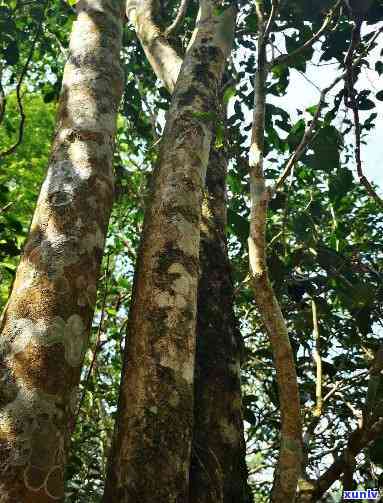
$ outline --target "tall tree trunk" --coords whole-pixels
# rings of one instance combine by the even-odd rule
[[[161,145],[154,177],[151,203],[146,212],[144,229],[137,267],[129,322],[115,435],[104,495],[104,502],[152,503],[154,496],[157,503],[179,503],[187,501],[193,416],[193,395],[197,286],[198,279],[201,203],[213,129],[212,113],[216,112],[218,91],[227,55],[231,46],[234,15],[232,7],[220,14],[215,11],[215,3],[210,0],[201,0],[198,27],[179,74]]]
[[[29,234],[10,297],[2,318],[0,337],[1,364],[0,419],[0,502],[5,503],[43,503],[61,500],[63,496],[63,469],[71,422],[76,407],[77,387],[93,315],[96,296],[96,285],[113,196],[113,180],[112,161],[117,111],[123,88],[123,75],[119,60],[122,35],[123,0],[80,0],[76,6],[78,16],[71,34],[69,58],[65,68],[53,147],[46,178],[42,186]]]
[[[226,180],[227,164],[223,151],[212,146],[206,176],[206,194],[201,225],[199,300],[197,307],[197,367],[194,416],[195,421],[192,445],[192,456],[190,501],[201,501],[206,496],[206,501],[243,502],[248,501],[247,474],[245,458],[240,381],[239,377],[241,336],[235,325],[233,310],[233,287],[231,281],[225,234],[226,216]],[[138,4],[133,1],[127,1],[127,14],[134,27],[155,74],[172,94],[183,61],[170,45],[154,21],[153,0],[147,0]],[[219,466],[219,478],[206,476],[206,452],[213,453],[215,460],[213,471]],[[230,442],[226,434],[229,428],[232,433]],[[225,428],[218,428],[218,417],[221,425],[225,421]],[[202,444],[205,450],[197,455]],[[198,455],[201,462],[195,462]],[[212,370],[215,365],[219,371]],[[209,325],[210,316],[213,322]]]
[[[227,220],[226,197],[226,182],[227,164],[223,150],[212,148],[206,179],[206,193],[202,214],[200,257],[201,267],[201,277],[199,282],[198,295],[197,336],[194,422],[189,503],[247,503],[253,501],[247,482],[247,471],[245,457],[240,376],[242,342],[233,311],[233,286],[226,242],[225,229]]]

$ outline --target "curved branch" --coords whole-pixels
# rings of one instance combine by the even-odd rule
[[[365,176],[363,171],[361,153],[361,134],[362,130],[360,122],[359,111],[357,101],[357,93],[355,89],[355,84],[354,69],[356,65],[353,62],[353,56],[356,49],[360,42],[360,33],[362,21],[360,21],[355,23],[354,30],[353,28],[350,47],[345,60],[345,65],[347,73],[345,78],[346,82],[345,90],[347,99],[345,99],[346,105],[350,107],[352,111],[354,120],[355,149],[354,151],[357,174],[360,182],[365,188],[370,197],[371,197],[383,208],[383,201],[373,188],[371,184]]]
[[[167,39],[170,36],[175,35],[180,27],[181,26],[186,14],[189,3],[189,0],[181,0],[180,6],[176,16],[172,24],[165,30],[164,35]]]
[[[321,36],[329,27],[333,18],[334,14],[339,6],[343,0],[338,0],[335,4],[330,10],[327,15],[322,25],[318,31],[307,41],[300,47],[290,53],[281,55],[270,62],[270,66],[271,68],[277,65],[288,63],[292,59],[306,50],[312,47],[312,46]]]
[[[251,281],[256,302],[263,322],[270,340],[276,372],[280,400],[281,418],[281,433],[279,459],[275,472],[271,500],[274,503],[282,501],[295,501],[295,497],[302,464],[302,429],[298,383],[293,353],[285,320],[269,277],[266,255],[266,229],[267,211],[270,192],[266,186],[263,170],[266,93],[266,84],[268,73],[266,54],[267,37],[276,13],[277,2],[273,2],[273,7],[268,22],[265,23],[262,0],[256,0],[256,10],[258,21],[258,61],[254,89],[254,110],[251,143],[249,157],[251,200],[250,235],[248,240]]]
[[[98,326],[96,338],[96,342],[94,348],[91,362],[88,369],[84,382],[83,387],[83,391],[80,398],[78,405],[76,414],[73,418],[72,429],[72,433],[76,426],[77,421],[80,415],[81,410],[89,384],[92,373],[96,363],[97,357],[99,353],[101,346],[101,337],[105,315],[106,307],[106,301],[108,294],[109,269],[110,259],[110,255],[108,252],[107,257],[107,261],[105,270],[104,289],[104,293],[102,301],[100,321]]]
[[[153,20],[153,0],[143,0],[138,3],[134,0],[128,0],[126,6],[126,14],[135,29],[136,33],[150,64],[158,79],[162,81],[171,95],[175,86],[182,63],[182,60],[175,50],[171,47],[165,36],[162,34],[160,29]]]
[[[383,419],[379,419],[368,431],[357,429],[351,435],[346,449],[338,456],[334,462],[323,475],[319,478],[315,484],[315,488],[311,497],[311,502],[317,502],[340,477],[345,470],[349,459],[356,456],[366,447],[374,441],[380,438],[383,433]]]

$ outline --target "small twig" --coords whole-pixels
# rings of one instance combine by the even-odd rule
[[[270,189],[273,195],[283,184],[289,175],[294,165],[302,156],[314,138],[314,130],[317,125],[323,108],[325,104],[325,100],[326,96],[341,80],[345,78],[347,72],[343,72],[342,74],[335,78],[333,82],[326,88],[322,90],[315,114],[309,126],[306,130],[301,141],[296,149],[287,162],[285,169],[275,184],[273,188]]]
[[[6,106],[6,101],[4,89],[3,89],[1,80],[2,74],[2,69],[0,66],[0,124],[1,124],[4,117]]]
[[[0,157],[4,157],[11,154],[16,150],[23,140],[25,119],[26,119],[22,102],[21,95],[21,88],[30,63],[32,59],[37,41],[40,36],[41,31],[44,18],[45,10],[48,4],[48,0],[46,0],[44,5],[41,11],[41,15],[36,31],[35,36],[31,44],[30,50],[28,56],[21,73],[19,80],[17,84],[16,91],[17,102],[20,114],[20,118],[18,138],[15,144],[6,150],[0,153]]]
[[[180,27],[185,17],[189,3],[189,0],[181,0],[181,2],[176,16],[173,22],[164,32],[164,36],[167,38],[170,36],[175,35]]]
[[[365,176],[363,172],[361,156],[361,129],[359,113],[356,95],[354,73],[355,64],[353,64],[353,55],[355,50],[359,43],[360,37],[360,26],[357,24],[354,29],[351,44],[345,60],[345,64],[347,71],[346,78],[347,96],[348,100],[345,105],[348,106],[352,109],[354,120],[355,146],[355,159],[358,177],[360,182],[365,188],[368,194],[383,208],[383,200],[381,199]]]
[[[5,206],[0,209],[0,214],[4,213],[8,208],[14,204],[14,201],[9,201],[11,202],[8,202]]]
[[[278,13],[279,5],[279,0],[272,0],[272,8],[265,28],[263,36],[264,41],[267,42],[269,37],[270,32],[274,24],[275,19]]]
[[[91,362],[87,372],[85,380],[83,386],[83,391],[79,403],[78,407],[77,412],[73,420],[72,428],[74,429],[81,410],[82,405],[85,398],[85,395],[96,360],[99,350],[101,346],[101,337],[102,329],[105,313],[106,300],[108,292],[109,268],[110,258],[110,254],[108,254],[105,272],[104,291],[101,310],[101,314],[96,337],[96,341]]]
[[[273,67],[277,65],[288,63],[292,59],[306,50],[312,47],[312,46],[321,36],[327,29],[330,25],[334,14],[339,6],[343,0],[337,0],[336,4],[330,9],[322,25],[318,31],[307,41],[300,47],[288,54],[284,54],[274,59],[270,63],[270,67]]]

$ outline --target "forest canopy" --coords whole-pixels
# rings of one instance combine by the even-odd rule
[[[0,502],[141,503],[236,503],[344,501],[342,491],[383,490],[383,286],[382,177],[370,160],[380,158],[383,90],[383,0],[297,0],[44,0],[40,2],[0,0],[0,301],[2,312],[0,335]]]

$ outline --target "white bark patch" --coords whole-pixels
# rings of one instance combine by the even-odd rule
[[[177,215],[177,218],[175,222],[175,225],[179,234],[179,239],[177,243],[179,247],[186,255],[193,256],[197,256],[199,252],[199,230],[197,225],[188,221],[181,215]]]
[[[4,435],[15,438],[6,464],[13,466],[20,466],[27,465],[27,470],[32,465],[48,471],[52,465],[57,462],[57,458],[64,455],[64,443],[62,437],[54,423],[62,419],[62,411],[56,406],[57,396],[31,390],[21,385],[18,394],[14,401],[6,405],[0,412],[0,432]],[[12,432],[16,430],[19,434],[13,437]],[[33,487],[34,491],[39,489],[40,483],[38,488]]]
[[[78,14],[78,19],[73,24],[69,48],[71,55],[86,53],[90,52],[91,48],[99,50],[100,35],[96,27],[89,14],[84,10]],[[97,10],[103,11],[101,4]],[[93,3],[97,3],[93,1]]]
[[[252,167],[257,166],[260,162],[262,158],[262,153],[258,146],[254,143],[250,146],[249,153],[249,165]]]
[[[20,264],[18,273],[13,287],[13,291],[18,294],[24,290],[29,289],[38,284],[40,275],[39,272],[34,265],[24,259]]]
[[[79,292],[78,302],[77,300],[78,305],[83,306],[83,307],[87,305],[94,306],[95,302],[96,302],[97,290],[95,285],[91,285],[87,284],[87,278],[83,276],[79,276],[76,280],[76,286]]]
[[[6,351],[10,357],[25,350],[29,344],[33,344],[37,346],[50,346],[59,343],[64,345],[65,351],[65,357],[67,361],[71,366],[76,367],[82,363],[83,356],[86,349],[87,336],[84,323],[79,315],[75,314],[68,318],[67,323],[60,317],[56,317],[49,321],[40,319],[35,322],[26,318],[15,319],[10,322],[11,328],[11,337],[7,340],[0,341],[0,344]]]
[[[154,295],[155,301],[158,307],[163,308],[168,307],[174,305],[174,296],[170,294],[170,293],[166,291],[154,290]]]
[[[64,336],[65,356],[68,363],[74,367],[81,365],[86,348],[86,337],[85,326],[80,316],[75,314],[68,319],[65,329]]]
[[[166,349],[166,352],[162,347],[164,342],[160,341],[156,346],[156,350],[160,353],[159,364],[164,367],[172,369],[175,374],[178,375],[189,384],[193,383],[194,373],[194,361],[189,361],[184,362],[180,361],[180,357],[179,352],[175,347],[169,344]]]
[[[43,204],[47,199],[53,207],[65,207],[70,205],[73,201],[75,195],[83,183],[83,180],[88,178],[88,174],[84,174],[82,170],[78,170],[71,161],[67,160],[52,162],[48,169],[47,175],[42,186],[39,199],[39,204]]]
[[[189,300],[191,285],[195,282],[183,265],[179,263],[174,263],[169,267],[168,272],[171,274],[177,274],[178,276],[173,281],[171,285],[173,292],[158,290],[154,290],[154,297],[157,304],[160,308],[174,306],[180,309],[185,308],[190,301],[190,298]]]

